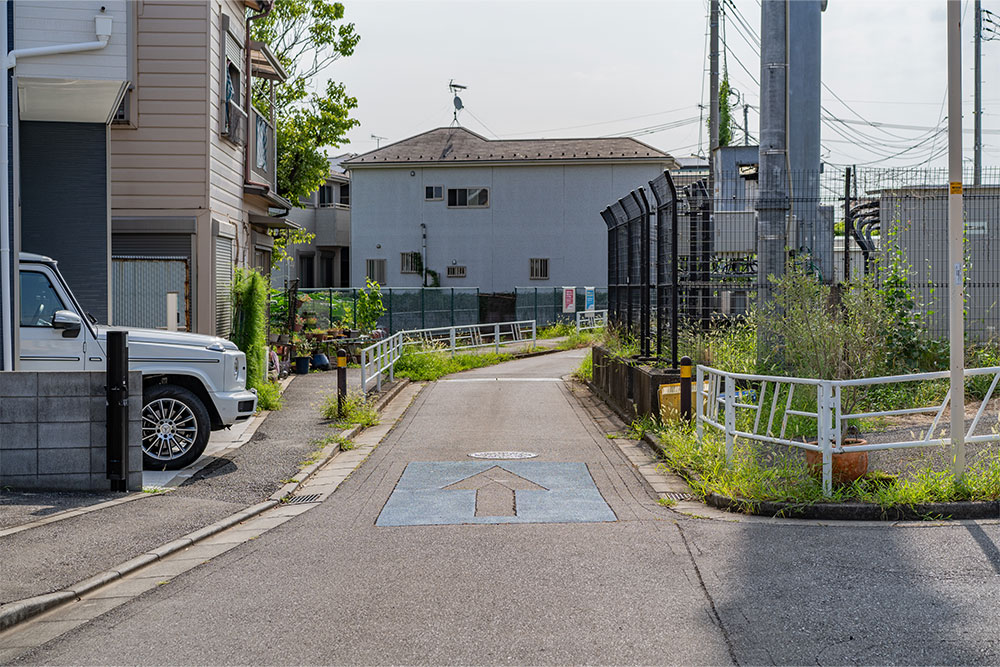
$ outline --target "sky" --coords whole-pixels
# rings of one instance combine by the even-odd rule
[[[341,81],[359,103],[354,115],[362,124],[349,133],[350,144],[328,148],[328,154],[362,153],[452,122],[453,105],[450,80],[468,87],[459,93],[466,109],[459,114],[460,125],[492,139],[631,136],[678,157],[705,152],[708,137],[703,118],[708,105],[707,0],[501,1],[345,0],[345,19],[354,22],[361,40],[354,54],[335,62],[319,76]],[[823,15],[822,60],[823,102],[822,158],[830,164],[946,167],[946,0],[830,0]],[[761,10],[758,0],[724,0],[724,61],[731,85],[743,96],[735,119],[742,127],[742,103],[748,104],[751,144],[758,135],[759,73],[758,36]],[[1000,40],[983,42],[984,165],[1000,165]],[[962,0],[964,153],[971,165],[974,87],[973,0]],[[1000,15],[1000,0],[982,0],[983,8]],[[734,142],[743,143],[742,129],[735,131]],[[914,128],[887,127],[880,122]]]

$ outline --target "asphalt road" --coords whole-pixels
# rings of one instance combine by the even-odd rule
[[[553,380],[572,371],[582,353],[568,352],[466,373],[425,388],[391,435],[325,503],[22,657],[18,663],[61,664],[594,664],[979,664],[1000,662],[1000,554],[997,522],[904,526],[846,524],[829,526],[787,521],[705,519],[678,514],[658,504],[612,441],[596,428],[567,384]],[[480,449],[537,451],[539,462],[584,463],[616,521],[376,527],[375,523],[409,462],[459,462]]]

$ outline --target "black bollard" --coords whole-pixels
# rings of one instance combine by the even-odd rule
[[[679,367],[680,371],[680,410],[681,418],[686,421],[690,421],[692,417],[692,402],[691,398],[692,384],[692,361],[690,357],[685,356],[681,358]]]
[[[347,353],[345,349],[341,348],[337,350],[337,371],[338,393],[338,416],[343,417],[344,411],[344,402],[347,391]]]
[[[108,353],[106,391],[107,400],[106,415],[106,476],[111,482],[110,487],[112,491],[127,492],[129,467],[128,452],[128,401],[129,397],[128,380],[128,356],[127,331],[108,331],[106,344]]]

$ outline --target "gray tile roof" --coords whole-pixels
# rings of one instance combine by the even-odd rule
[[[535,139],[523,140],[490,140],[459,126],[435,129],[344,161],[343,166],[347,168],[364,167],[370,165],[429,164],[461,164],[489,162],[558,162],[588,160],[601,161],[621,161],[626,160],[668,162],[676,168],[676,161],[669,155],[632,138]]]

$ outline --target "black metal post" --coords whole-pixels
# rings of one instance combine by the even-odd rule
[[[640,356],[648,358],[650,354],[650,319],[651,315],[650,302],[650,244],[651,240],[650,227],[650,209],[644,189],[640,188],[630,194],[640,210],[639,216],[640,226],[639,278],[640,300],[640,324],[639,328],[640,346]]]
[[[851,182],[852,172],[851,167],[845,167],[845,196],[844,200],[845,222],[844,253],[844,278],[843,283],[846,284],[850,282],[850,241],[853,235],[853,221],[851,213]]]
[[[681,418],[686,421],[690,421],[692,416],[692,403],[691,399],[692,381],[692,361],[690,357],[685,356],[680,359],[680,400],[679,405]]]
[[[347,351],[343,348],[339,348],[337,352],[337,380],[338,386],[337,390],[338,396],[338,416],[343,418],[344,412],[344,402],[347,391]]]
[[[108,331],[106,344],[108,353],[106,392],[107,401],[106,412],[106,476],[111,482],[110,487],[112,491],[127,492],[129,467],[128,452],[129,443],[128,432],[128,356],[127,331]]]

